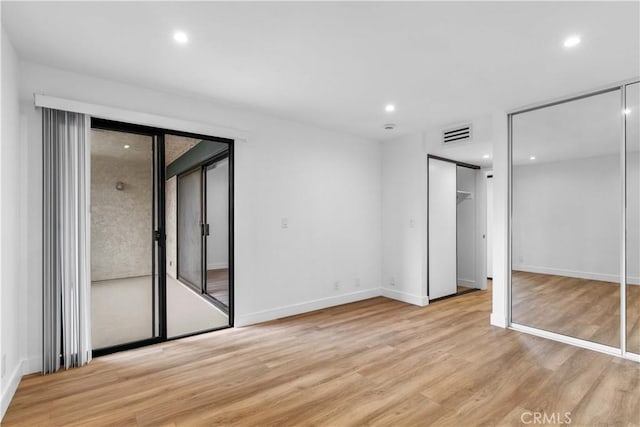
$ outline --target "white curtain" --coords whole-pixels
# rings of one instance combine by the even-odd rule
[[[90,152],[88,144],[89,117],[81,114],[43,108],[43,235],[44,253],[43,268],[43,374],[86,364],[91,360],[90,286],[89,203],[90,175],[89,168]]]

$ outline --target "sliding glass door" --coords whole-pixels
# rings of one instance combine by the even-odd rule
[[[229,183],[229,176],[230,172],[228,155],[213,161],[203,167],[204,179],[204,207],[205,227],[204,240],[205,292],[219,308],[228,313],[230,296],[229,279],[229,220],[230,216]]]
[[[177,186],[178,204],[177,208],[178,264],[177,269],[178,279],[206,297],[221,310],[228,312],[230,295],[229,282],[229,220],[230,216],[229,183],[229,158],[227,152],[191,170],[177,176]]]
[[[160,338],[160,277],[157,270],[161,267],[161,253],[156,236],[159,220],[157,202],[159,181],[158,177],[157,158],[160,152],[157,138],[153,135],[105,129],[95,125],[91,132],[91,268],[92,346],[96,354],[156,341]]]
[[[640,354],[640,282],[639,220],[640,180],[638,173],[638,126],[638,82],[516,112],[509,116],[511,161],[510,285],[511,325],[559,339],[566,337],[576,343],[602,351],[626,356],[630,353]]]
[[[232,276],[231,249],[231,185],[231,152],[228,145],[215,141],[190,139],[167,134],[167,149],[174,153],[167,163],[166,183],[167,213],[167,296],[167,323],[168,337],[176,337],[231,326],[232,289],[230,285]],[[174,259],[178,261],[175,270],[172,264]]]
[[[202,176],[201,167],[197,168],[178,176],[178,248],[178,279],[200,292],[203,284],[203,242],[204,228],[202,199],[203,195],[202,188]]]
[[[626,86],[624,115],[625,121],[626,149],[626,162],[625,166],[626,178],[626,291],[625,297],[626,317],[626,351],[640,355],[640,172],[640,82]]]
[[[93,118],[92,123],[91,156],[92,326],[93,352],[95,356],[232,326],[233,322],[233,223],[232,219],[233,181],[233,141]]]

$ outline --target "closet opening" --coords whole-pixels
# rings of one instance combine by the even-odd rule
[[[428,155],[428,268],[427,292],[430,302],[487,289],[486,230],[487,221],[485,212],[487,203],[486,174],[479,166],[434,155]]]

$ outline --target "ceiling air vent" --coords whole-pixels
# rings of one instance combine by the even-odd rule
[[[443,130],[442,135],[442,144],[447,145],[457,143],[470,141],[472,137],[472,124],[466,124],[452,128]]]

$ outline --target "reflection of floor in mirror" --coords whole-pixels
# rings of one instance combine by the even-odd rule
[[[92,282],[92,348],[101,348],[153,337],[152,326],[152,285],[151,276],[138,277]],[[218,309],[184,285],[167,275],[167,322],[168,336],[171,337],[224,326],[228,325],[228,317]]]
[[[544,274],[514,271],[512,281],[512,296],[513,302],[512,317],[514,323],[554,332],[615,347],[620,347],[620,285],[616,283]],[[628,286],[628,320],[636,319],[629,323],[628,348],[640,352],[640,297],[640,286]]]

